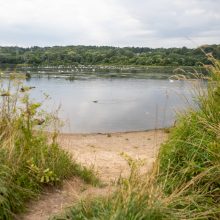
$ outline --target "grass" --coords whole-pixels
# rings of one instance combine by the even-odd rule
[[[63,180],[72,176],[78,176],[88,183],[99,184],[99,181],[92,170],[86,168],[79,164],[66,152],[60,148],[56,140],[57,132],[52,133],[50,142],[48,139],[48,135],[42,130],[54,120],[54,118],[40,110],[41,103],[33,102],[29,97],[31,88],[25,87],[17,75],[12,74],[7,82],[1,82],[0,91],[0,219],[9,220],[15,218],[15,214],[23,211],[25,207],[25,203],[29,200],[35,197],[42,191],[45,186],[56,186],[61,185]]]
[[[198,108],[189,111],[183,115],[180,115],[174,128],[169,130],[170,133],[168,141],[162,145],[152,172],[146,175],[141,175],[139,172],[140,161],[135,161],[126,156],[131,169],[131,173],[129,178],[119,180],[118,188],[114,194],[107,197],[101,197],[80,202],[59,216],[53,218],[57,220],[66,219],[82,220],[89,219],[112,220],[158,220],[167,219],[171,220],[186,219],[204,219],[215,220],[220,219],[220,62],[213,60],[213,66],[209,70],[211,74],[208,84],[207,90],[197,90],[198,96],[195,101]]]

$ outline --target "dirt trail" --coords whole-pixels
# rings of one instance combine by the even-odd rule
[[[58,140],[61,146],[72,154],[79,162],[88,167],[93,166],[103,183],[106,183],[107,186],[103,188],[93,187],[84,183],[83,181],[78,178],[74,178],[65,182],[61,189],[55,189],[46,191],[43,195],[39,196],[38,200],[30,202],[28,205],[26,213],[18,217],[18,219],[27,220],[45,220],[49,218],[49,216],[59,213],[65,208],[86,197],[109,194],[112,190],[111,183],[117,180],[120,175],[125,176],[129,175],[129,168],[125,160],[120,154],[125,153],[134,158],[138,158],[146,160],[146,164],[143,168],[145,172],[151,168],[159,147],[162,142],[167,138],[167,134],[162,130],[155,130],[157,131],[137,132],[118,133],[108,134],[63,134],[59,136]]]

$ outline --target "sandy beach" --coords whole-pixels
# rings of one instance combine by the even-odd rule
[[[160,144],[166,139],[167,135],[163,130],[151,130],[153,131],[133,132],[116,133],[100,134],[61,134],[58,138],[58,142],[64,149],[73,154],[73,157],[78,161],[84,165],[88,167],[94,167],[102,181],[108,183],[117,179],[121,175],[127,175],[129,172],[129,168],[126,161],[120,154],[124,153],[128,155],[135,159],[143,159],[147,162],[144,168],[146,171],[150,169],[158,151]]]
[[[145,164],[143,167],[143,172],[147,172],[152,166],[157,154],[161,143],[165,141],[167,137],[167,133],[162,130],[152,130],[154,131],[133,132],[98,134],[60,134],[58,137],[58,141],[61,147],[73,155],[73,159],[88,167],[93,167],[101,180],[105,185],[105,187],[96,187],[86,184],[80,179],[77,176],[65,181],[61,189],[50,189],[39,196],[39,198],[30,202],[27,206],[27,212],[21,215],[19,215],[17,219],[28,220],[45,220],[54,215],[61,212],[66,208],[85,198],[91,198],[102,195],[107,195],[115,190],[115,186],[112,184],[118,179],[120,175],[125,176],[129,175],[129,167],[125,159],[121,155],[123,152],[133,158],[145,160]]]

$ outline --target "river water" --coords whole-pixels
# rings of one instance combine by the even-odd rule
[[[70,81],[63,78],[31,78],[26,84],[37,87],[32,90],[32,97],[37,100],[42,100],[44,93],[48,94],[51,99],[45,103],[43,107],[48,111],[53,111],[60,106],[59,117],[63,120],[65,125],[62,128],[62,132],[73,133],[119,132],[124,131],[138,131],[145,130],[168,127],[174,123],[176,117],[176,113],[184,110],[191,106],[193,96],[191,83],[187,81],[171,81],[168,79],[155,79],[115,78],[102,78]]]

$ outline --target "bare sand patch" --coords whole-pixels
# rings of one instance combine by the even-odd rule
[[[159,146],[167,139],[167,134],[162,130],[154,130],[154,131],[115,133],[103,134],[59,134],[58,141],[60,146],[72,154],[75,159],[82,164],[88,167],[93,167],[97,172],[97,174],[106,186],[101,188],[90,186],[78,178],[72,178],[71,180],[65,181],[61,189],[47,189],[44,194],[40,195],[38,199],[29,203],[25,214],[18,216],[18,219],[29,220],[45,220],[49,218],[49,216],[59,213],[65,208],[88,196],[91,197],[101,195],[106,195],[110,193],[114,190],[111,183],[117,180],[120,175],[125,176],[129,175],[129,167],[126,161],[121,155],[121,153],[125,153],[133,158],[146,160],[143,172],[150,170],[158,152]]]
[[[129,168],[126,161],[120,154],[123,152],[127,154],[133,158],[140,159],[145,159],[146,163],[145,167],[146,171],[150,169],[158,151],[160,144],[166,139],[167,135],[163,130],[153,130],[155,131],[137,132],[111,133],[112,134],[61,134],[58,139],[58,141],[63,148],[74,155],[74,158],[78,161],[87,166],[93,166],[102,180],[107,183],[116,180],[120,175],[127,175],[129,172]]]

